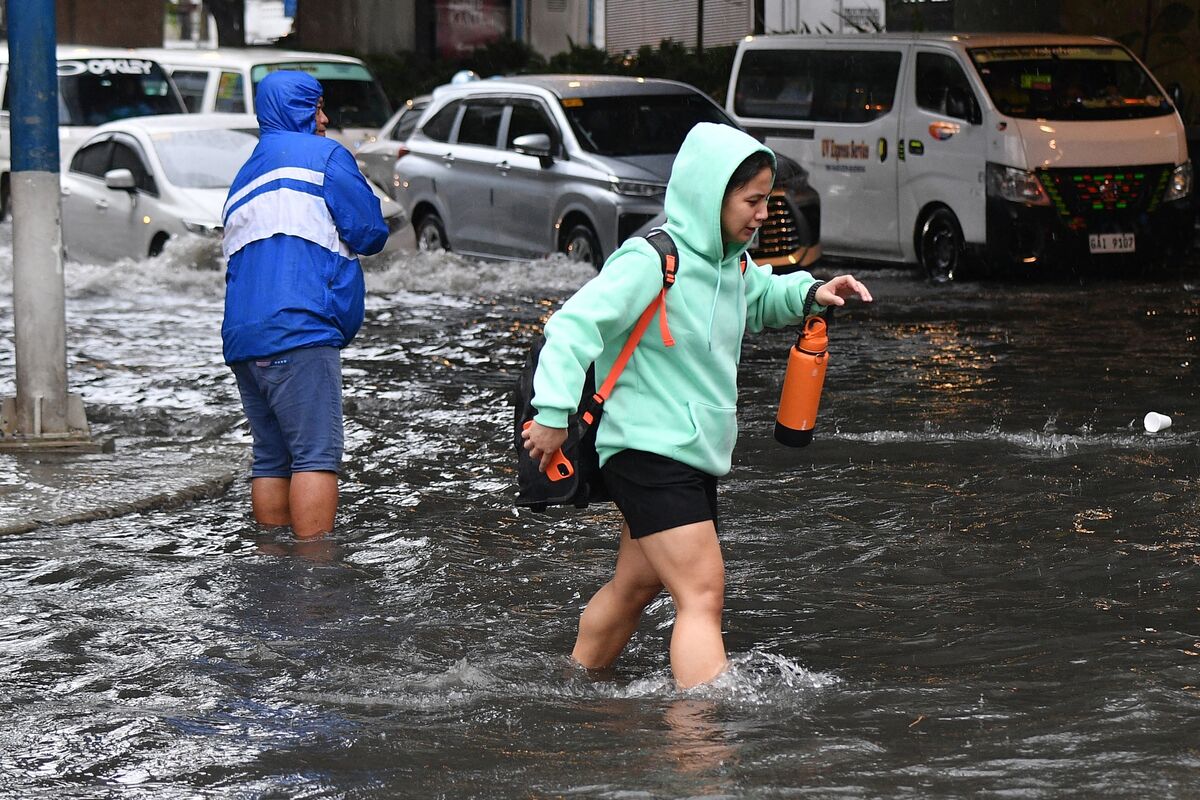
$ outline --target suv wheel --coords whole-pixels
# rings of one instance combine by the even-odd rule
[[[417,247],[420,252],[434,252],[440,250],[449,251],[450,247],[443,223],[439,215],[435,212],[428,212],[419,219],[415,226],[415,234]]]
[[[562,241],[562,250],[571,262],[586,262],[598,269],[603,265],[603,259],[598,238],[589,225],[585,223],[577,223],[570,228]]]

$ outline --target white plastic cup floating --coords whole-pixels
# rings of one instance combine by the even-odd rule
[[[1154,433],[1164,430],[1170,427],[1172,423],[1171,417],[1166,415],[1155,412],[1148,412],[1144,419],[1144,427],[1147,432]]]

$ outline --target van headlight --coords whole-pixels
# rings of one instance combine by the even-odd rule
[[[986,188],[988,196],[999,197],[1006,200],[1031,205],[1050,205],[1050,199],[1036,174],[1023,170],[992,163],[987,163]]]
[[[616,193],[629,196],[644,197],[653,197],[665,194],[666,184],[626,180],[610,175],[608,179],[610,183],[610,188]]]
[[[1175,167],[1168,182],[1163,199],[1166,202],[1183,199],[1189,195],[1192,179],[1192,165],[1190,160]]]
[[[205,237],[219,237],[223,235],[223,226],[219,224],[214,224],[188,220],[180,220],[186,229],[191,233]]]

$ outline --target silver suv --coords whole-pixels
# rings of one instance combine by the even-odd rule
[[[736,125],[719,106],[693,87],[673,81],[609,76],[537,75],[440,86],[395,166],[396,197],[412,219],[418,245],[422,250],[443,249],[492,258],[538,258],[558,251],[598,267],[618,245],[660,214],[671,166],[686,134],[698,121]],[[807,266],[819,256],[819,201],[803,170],[793,162],[782,170],[771,204],[771,218],[760,234],[758,250],[751,250],[759,263]]]

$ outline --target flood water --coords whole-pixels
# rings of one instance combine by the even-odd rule
[[[791,333],[748,336],[743,360],[739,447],[721,495],[728,592],[725,629],[732,667],[712,686],[683,693],[672,687],[667,656],[671,601],[653,603],[630,649],[610,675],[586,675],[567,661],[581,607],[612,570],[619,519],[610,506],[540,516],[512,508],[509,387],[545,315],[589,275],[560,261],[505,265],[400,253],[370,264],[367,323],[344,357],[348,455],[338,531],[314,545],[254,528],[244,480],[221,497],[180,508],[0,537],[0,794],[13,797],[663,798],[686,797],[1193,797],[1200,793],[1200,414],[1197,392],[1200,280],[973,283],[934,290],[906,271],[860,269],[877,301],[837,315],[816,441],[797,451],[774,444],[771,431]],[[98,430],[117,435],[119,447],[222,439],[249,444],[232,378],[220,361],[221,275],[202,246],[153,261],[67,268],[69,373]],[[0,393],[12,394],[11,245],[0,250]],[[1140,420],[1151,409],[1175,418],[1167,432],[1145,434]],[[20,480],[19,457],[0,454],[0,483]],[[169,458],[170,446],[147,449],[147,459]]]

